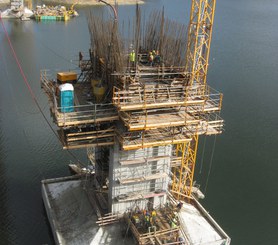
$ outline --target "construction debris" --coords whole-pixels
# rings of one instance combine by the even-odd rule
[[[72,17],[78,16],[78,13],[73,9],[73,5],[70,10],[66,10],[68,9],[66,7],[61,5],[55,6],[47,6],[43,4],[42,6],[38,5],[34,11],[34,15],[33,17],[37,20],[61,20],[66,21],[70,19]]]
[[[49,20],[66,21],[73,17],[78,16],[77,12],[74,8],[74,4],[68,9],[64,6],[60,5],[56,6],[47,6],[43,4],[42,6],[38,5],[36,6],[35,10],[31,10],[24,6],[23,0],[11,0],[11,7],[2,12],[0,12],[1,16],[1,18],[17,18],[22,20],[26,20],[32,18],[38,21],[45,20]]]

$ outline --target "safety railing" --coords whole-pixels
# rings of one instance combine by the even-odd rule
[[[40,71],[40,81],[41,87],[50,98],[53,96],[53,92],[55,92],[55,88],[54,81],[49,78],[52,77],[50,71],[45,69]]]
[[[130,131],[139,130],[145,130],[157,128],[170,127],[182,126],[197,121],[196,116],[190,114],[186,112],[186,107],[180,107],[178,108],[163,108],[153,109],[142,111],[123,111],[119,112],[120,118],[128,128]]]
[[[185,129],[189,135],[189,131],[192,135],[213,135],[222,133],[224,126],[224,120],[216,113],[209,113],[211,114],[203,115],[202,117],[198,122],[185,126]]]
[[[118,114],[115,108],[112,104],[98,104],[88,105],[70,106],[73,110],[73,112],[62,112],[62,107],[58,107],[57,105],[57,101],[58,100],[54,99],[55,118],[58,126],[61,127],[72,126],[77,125],[106,122],[118,120]],[[63,110],[67,109],[65,108],[67,107],[63,106]]]
[[[147,109],[169,107],[187,105],[203,104],[205,100],[204,96],[205,92],[205,86],[187,86],[179,85],[175,86],[167,85],[145,85],[142,87],[139,86],[135,89],[128,89],[124,90],[116,87],[113,88],[113,103],[119,110],[124,111]]]
[[[118,139],[123,150],[133,150],[137,149],[157,146],[173,144],[185,143],[191,141],[191,137],[186,132],[182,132],[177,128],[171,128],[173,129],[169,130],[166,128],[163,128],[159,129],[145,131],[125,132],[121,132],[118,130],[115,131]]]
[[[105,129],[98,129],[91,127],[93,128],[85,128],[85,129],[81,131],[77,130],[75,132],[71,131],[68,131],[60,130],[59,133],[63,142],[63,148],[66,149],[74,149],[91,147],[98,146],[106,146],[113,145],[114,143],[115,128],[114,127],[110,127]]]
[[[223,94],[212,88],[208,86],[206,86],[205,101],[203,111],[206,112],[220,111],[222,106]]]

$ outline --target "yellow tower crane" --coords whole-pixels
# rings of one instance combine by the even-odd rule
[[[207,89],[206,80],[210,48],[215,7],[216,0],[192,0],[188,33],[188,38],[186,56],[186,63],[185,70],[189,77],[188,87],[199,87],[200,91],[200,95],[205,95]],[[176,153],[181,159],[181,166],[173,168],[172,192],[175,197],[180,200],[191,197],[193,183],[194,173],[198,143],[198,139],[199,133],[197,132],[192,134],[190,142],[186,143],[178,144],[176,148]],[[222,94],[221,99],[222,101]]]

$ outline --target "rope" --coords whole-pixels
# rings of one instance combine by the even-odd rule
[[[213,158],[215,150],[216,138],[216,134],[214,140],[212,151],[212,152],[210,160],[210,163],[208,175],[206,181],[205,189],[204,190],[204,194],[206,194],[208,184],[211,171],[212,167]]]
[[[26,77],[19,60],[14,49],[11,41],[0,14],[0,20],[3,30],[8,41],[9,46],[17,65],[20,71],[20,73],[27,88],[35,104],[39,110],[44,119],[51,130],[58,140],[62,143],[62,142],[59,136],[51,125],[38,102],[34,93]],[[67,151],[77,162],[81,163],[77,157],[71,152],[68,149]]]

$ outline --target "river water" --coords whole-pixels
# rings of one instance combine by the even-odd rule
[[[278,102],[278,40],[278,5],[276,0],[218,0],[217,3],[208,77],[208,84],[224,93],[222,116],[225,120],[225,132],[216,138],[214,151],[214,137],[208,137],[206,142],[201,138],[196,175],[207,197],[202,202],[208,211],[232,238],[232,245],[278,245],[278,210],[278,184],[277,180],[278,164],[278,113],[276,109]],[[10,49],[2,27],[0,27],[0,199],[0,244],[54,244],[41,197],[41,179],[65,176],[69,174],[67,166],[71,158],[63,149],[36,107],[25,84],[19,69]],[[7,20],[3,21],[25,75],[31,86],[40,105],[50,121],[47,97],[41,91],[39,81],[40,70],[46,68],[54,71],[72,69],[76,67],[78,52],[88,50],[90,42],[86,17],[89,12],[112,14],[106,7],[83,7],[78,9],[80,16],[68,22],[43,22]],[[187,22],[190,4],[190,0],[150,0],[142,8],[148,11],[165,7],[166,16],[179,22]],[[134,14],[134,6],[119,7],[119,18],[123,19]],[[75,153],[81,157],[84,152],[79,151]]]

